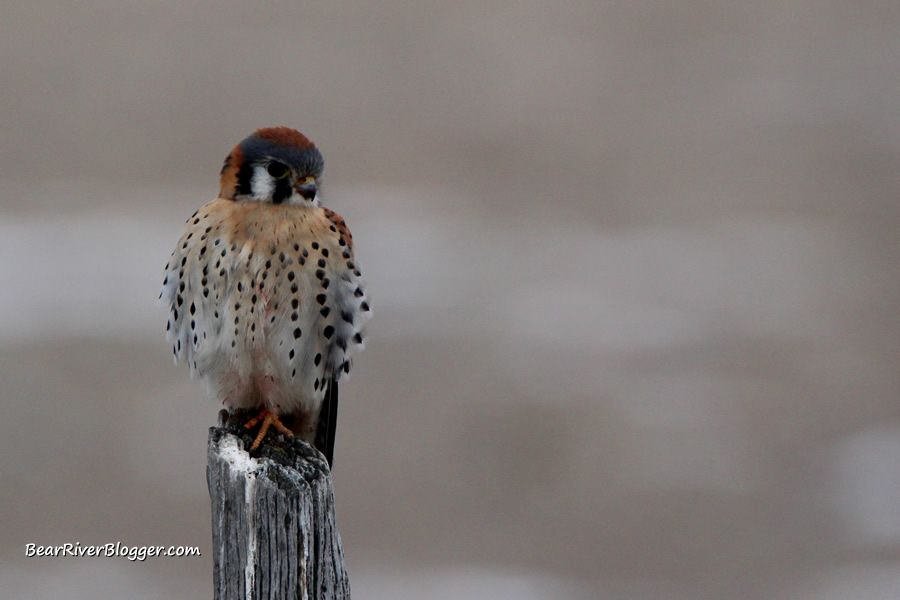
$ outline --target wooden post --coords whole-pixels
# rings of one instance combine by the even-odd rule
[[[322,455],[306,442],[293,437],[273,446],[263,446],[260,458],[252,458],[244,449],[247,442],[233,433],[241,430],[226,426],[221,414],[219,426],[209,430],[207,477],[212,509],[215,600],[265,600],[269,599],[350,600],[350,591],[340,538],[335,523],[333,493],[330,472]]]

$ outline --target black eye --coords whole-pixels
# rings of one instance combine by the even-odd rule
[[[279,162],[271,162],[266,167],[268,174],[274,178],[282,178],[287,176],[289,172],[287,166]]]

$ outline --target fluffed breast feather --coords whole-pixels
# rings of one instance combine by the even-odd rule
[[[349,373],[352,354],[363,348],[366,322],[372,316],[360,271],[354,263],[352,239],[344,221],[335,212],[322,208],[233,201],[218,198],[198,210],[191,218],[168,263],[160,297],[169,309],[167,336],[176,361],[186,361],[192,374],[201,376],[211,396],[233,407],[256,407],[263,396],[272,409],[289,410],[295,408],[316,409],[321,402],[329,379],[341,380]]]

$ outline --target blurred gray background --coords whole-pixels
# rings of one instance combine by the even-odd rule
[[[0,9],[3,142],[0,146],[0,460],[0,596],[7,598],[209,598],[212,576],[205,447],[218,407],[172,358],[164,338],[165,310],[155,305],[164,265],[188,215],[217,194],[220,164],[233,145],[260,126],[289,125],[311,136],[326,156],[325,204],[347,218],[375,309],[368,344],[343,390],[334,475],[337,511],[355,598],[686,599],[896,599],[900,591],[900,7],[894,0],[842,2],[763,0],[757,2],[536,0],[520,2],[216,2],[5,2]],[[116,543],[131,545],[197,545],[202,558],[25,558],[25,544]]]

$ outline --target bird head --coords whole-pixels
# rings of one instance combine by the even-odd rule
[[[304,206],[319,206],[318,187],[325,162],[320,152],[310,140],[298,131],[285,127],[259,129],[239,143],[226,158],[221,172],[220,197],[236,201],[251,201]]]

